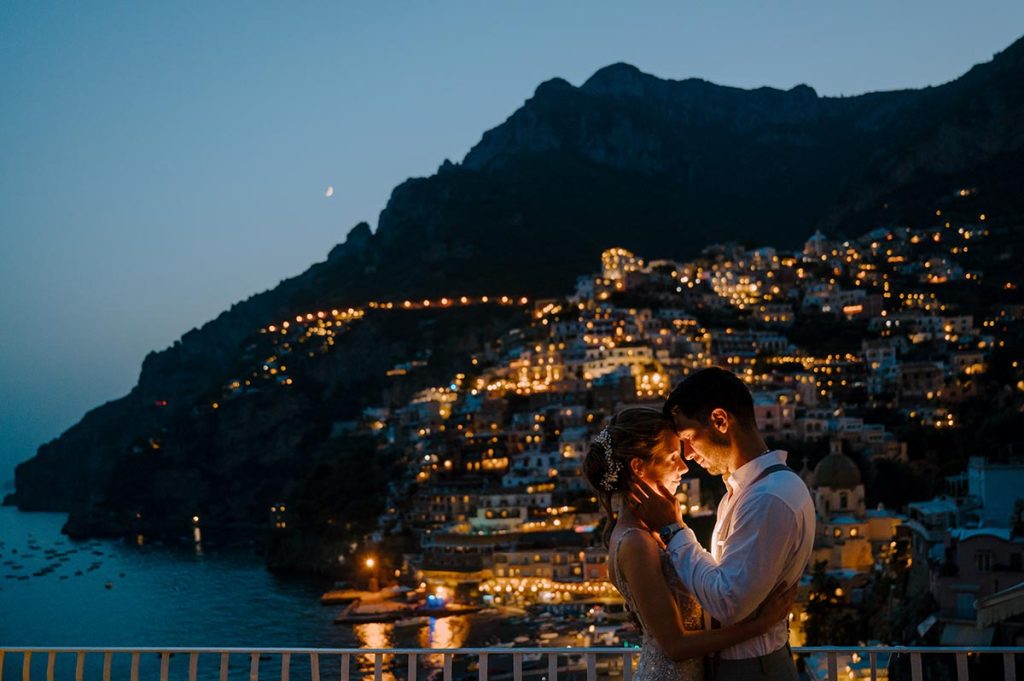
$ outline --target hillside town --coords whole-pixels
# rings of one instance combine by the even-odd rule
[[[529,320],[473,355],[449,383],[420,391],[407,404],[370,406],[359,420],[335,423],[336,434],[364,432],[401,451],[406,476],[393,480],[375,531],[338,560],[356,565],[365,585],[408,584],[435,603],[485,607],[522,607],[583,617],[621,612],[621,601],[607,578],[606,549],[599,540],[602,515],[579,467],[592,439],[610,414],[627,405],[659,404],[676,382],[693,370],[718,364],[740,375],[753,393],[757,423],[771,445],[784,449],[812,493],[817,513],[817,538],[790,627],[792,643],[920,640],[941,645],[988,645],[1019,640],[1024,609],[1023,462],[1010,452],[964,451],[949,455],[956,470],[939,483],[940,495],[927,499],[904,500],[894,473],[913,470],[900,431],[952,432],[961,425],[960,407],[978,394],[1011,325],[1024,315],[1024,305],[964,303],[963,289],[981,282],[986,273],[962,267],[958,257],[991,236],[982,214],[973,225],[953,226],[937,212],[935,228],[880,228],[852,241],[837,242],[816,231],[796,253],[726,244],[709,247],[694,261],[647,260],[621,247],[603,252],[598,273],[579,277],[571,296],[540,301],[508,296],[369,303],[368,308],[385,310],[484,304],[522,306]],[[314,312],[262,329],[289,353],[305,342],[311,355],[333,342],[334,330],[361,318],[363,309]],[[689,524],[708,537],[721,485],[694,466],[676,494]],[[282,359],[274,356],[250,380],[291,384]],[[413,356],[387,373],[402,377],[428,364]],[[285,503],[271,509],[273,529],[287,531]],[[1010,390],[1024,391],[1016,360]],[[882,622],[865,638],[863,625]],[[245,388],[235,380],[224,394]]]

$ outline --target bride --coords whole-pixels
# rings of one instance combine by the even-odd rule
[[[642,649],[634,680],[639,681],[699,681],[704,679],[704,656],[765,632],[787,616],[795,597],[796,589],[780,584],[749,619],[724,628],[705,630],[702,607],[681,584],[657,535],[648,529],[621,499],[632,478],[639,477],[653,487],[658,482],[675,491],[688,468],[682,458],[680,440],[658,409],[641,407],[621,410],[595,439],[583,463],[583,473],[596,492],[607,517],[604,538],[609,548],[609,575],[642,630]]]

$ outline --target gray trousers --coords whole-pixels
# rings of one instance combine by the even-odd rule
[[[736,660],[732,659],[717,659],[708,663],[711,667],[709,678],[715,681],[798,681],[797,671],[793,659],[789,644],[763,657]]]

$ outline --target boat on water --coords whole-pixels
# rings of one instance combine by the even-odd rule
[[[441,605],[421,605],[413,611],[418,615],[422,615],[432,617],[443,617],[455,615],[461,615],[477,613],[484,609],[483,606],[471,605],[466,605],[455,603]]]
[[[323,605],[331,605],[346,604],[358,601],[365,603],[373,603],[395,599],[404,600],[409,589],[401,587],[390,587],[375,591],[370,591],[347,588],[334,588],[322,594],[320,600]]]
[[[410,609],[408,605],[389,601],[368,603],[358,600],[345,607],[333,621],[337,624],[388,623],[410,616]]]
[[[590,646],[617,646],[620,641],[617,631],[619,627],[616,625],[591,625],[588,630],[590,640],[587,645]]]
[[[403,612],[393,611],[382,611],[378,612],[344,612],[338,615],[334,620],[334,624],[354,624],[377,623],[385,623],[394,622],[402,617]]]
[[[323,605],[346,605],[358,600],[359,596],[349,591],[331,590],[321,595],[320,600]]]
[[[393,624],[397,628],[411,628],[425,626],[429,623],[430,617],[426,616],[414,616],[410,617],[405,617],[395,620]]]

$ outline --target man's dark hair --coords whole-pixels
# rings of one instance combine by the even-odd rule
[[[752,396],[745,384],[732,372],[720,367],[710,367],[696,372],[686,377],[671,393],[664,406],[664,414],[669,419],[675,409],[685,417],[707,423],[712,409],[721,408],[734,415],[739,422],[747,424],[755,424],[755,419]]]

